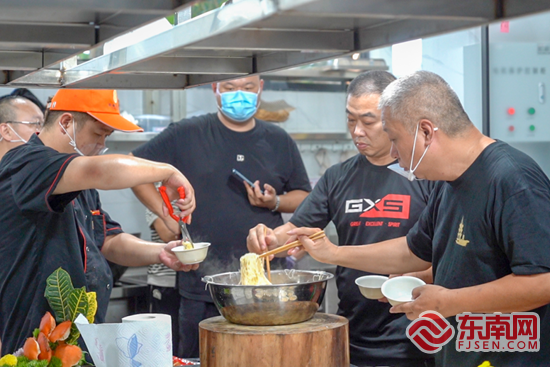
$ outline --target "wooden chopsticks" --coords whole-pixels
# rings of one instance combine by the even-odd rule
[[[266,265],[267,277],[270,283],[271,281],[270,263],[269,257],[264,260],[266,261]],[[267,227],[264,227],[264,235],[267,235]]]
[[[266,257],[272,255],[291,249],[291,248],[301,246],[300,240],[296,240],[287,244],[259,255],[260,259],[262,257]],[[324,231],[319,231],[309,236],[310,239],[314,241],[325,237],[326,236]]]

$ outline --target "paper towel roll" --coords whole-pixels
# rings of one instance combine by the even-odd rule
[[[149,367],[172,367],[172,350],[171,317],[165,314],[138,314],[123,318],[122,323],[112,324],[87,325],[76,323],[97,367]]]
[[[169,324],[171,327],[171,316],[167,314],[151,313],[142,313],[144,314],[139,314],[127,316],[123,318],[122,319],[122,323],[127,322],[146,321],[165,322]]]

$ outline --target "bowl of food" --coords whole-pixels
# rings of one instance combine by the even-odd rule
[[[376,300],[384,297],[381,291],[382,285],[389,279],[387,276],[373,275],[368,275],[357,278],[354,283],[359,287],[361,294],[366,298]]]
[[[230,272],[209,276],[205,276],[201,279],[207,284],[214,303],[221,314],[230,322],[243,325],[266,326],[294,324],[311,319],[318,310],[324,296],[328,280],[333,278],[333,274],[322,271],[312,271],[289,269],[271,271],[271,284],[263,285],[241,285],[241,272]]]
[[[382,286],[381,291],[384,297],[386,297],[391,305],[394,306],[404,303],[412,301],[412,293],[413,289],[422,286],[426,284],[425,282],[418,278],[410,276],[400,276],[387,280]]]
[[[206,242],[199,242],[193,243],[194,247],[192,247],[188,244],[184,242],[182,246],[173,247],[172,250],[181,263],[188,265],[195,264],[202,262],[206,258],[210,244]]]

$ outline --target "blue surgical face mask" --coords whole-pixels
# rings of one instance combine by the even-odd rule
[[[258,93],[247,92],[239,90],[221,93],[219,91],[219,83],[217,89],[217,93],[220,94],[221,102],[221,108],[218,107],[225,116],[238,123],[244,123],[254,116],[258,108],[257,104],[259,91]]]
[[[430,145],[427,146],[424,151],[416,166],[413,169],[413,162],[416,143],[419,126],[418,124],[416,129],[412,152],[411,156],[410,169],[411,170],[407,171],[397,163],[388,166],[387,168],[397,173],[406,178],[410,181],[418,180],[414,173],[418,167],[425,155]],[[434,131],[438,130],[437,126]]]

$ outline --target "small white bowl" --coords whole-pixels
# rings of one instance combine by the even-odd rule
[[[193,249],[187,249],[183,246],[178,246],[173,248],[172,250],[175,254],[181,263],[188,265],[200,263],[206,258],[208,250],[210,243],[202,242],[196,242]]]
[[[389,279],[387,276],[371,275],[368,275],[357,278],[354,283],[359,287],[361,294],[365,297],[369,299],[379,299],[384,297],[381,291],[382,285]]]
[[[384,296],[388,299],[389,303],[393,306],[412,301],[412,292],[414,288],[422,286],[426,284],[425,282],[418,278],[409,276],[401,276],[387,280],[382,286],[381,291]]]

